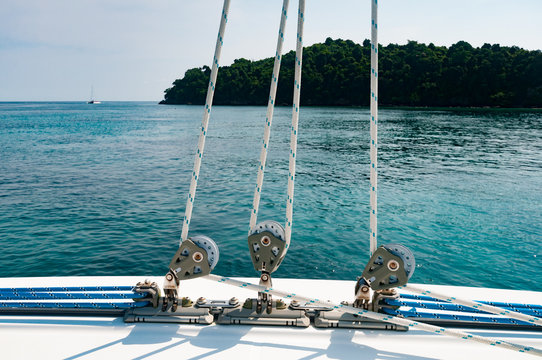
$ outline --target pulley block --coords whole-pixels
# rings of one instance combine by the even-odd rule
[[[269,220],[257,224],[252,230],[248,238],[248,242],[249,250],[255,270],[261,272],[265,272],[270,274],[276,270],[280,265],[287,251],[289,244],[285,239],[285,232],[283,227],[278,222]]]
[[[400,286],[405,285],[414,273],[415,265],[415,259],[413,253],[405,246],[398,244],[387,244],[379,247],[373,254],[363,272],[361,281],[365,281],[370,286],[372,290],[379,290],[388,289]]]
[[[219,252],[218,247],[212,239],[203,235],[196,235],[182,242],[179,248],[175,254],[169,265],[170,271],[174,272],[178,280],[183,280],[190,279],[206,275],[211,272],[218,262],[219,256]]]

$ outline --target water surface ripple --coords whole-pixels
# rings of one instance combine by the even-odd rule
[[[108,275],[163,275],[177,247],[203,108],[199,106],[161,106],[151,103],[106,103],[98,105],[71,103],[0,103],[0,277],[17,276]],[[413,282],[542,290],[542,111],[382,109],[380,117],[379,140],[379,243],[400,242],[413,249],[418,263]],[[299,140],[292,245],[276,277],[353,279],[361,273],[368,258],[369,158],[368,108],[302,108],[300,117]],[[222,252],[215,273],[231,276],[256,276],[249,259],[246,236],[265,117],[265,107],[217,107],[213,108],[190,234],[206,234],[217,242]],[[259,219],[284,220],[285,212],[291,108],[276,108]]]

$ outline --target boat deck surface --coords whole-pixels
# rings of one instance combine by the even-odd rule
[[[121,317],[0,315],[0,335],[3,359],[193,359],[387,359],[391,360],[416,359],[523,359],[535,358],[530,355],[420,331],[399,332],[376,330],[297,328],[266,326],[157,324],[145,323],[126,324]],[[337,302],[354,299],[354,281],[287,279],[273,279],[274,288],[294,292],[301,295]],[[0,278],[0,287],[77,286],[132,285],[147,278],[142,277],[55,277],[33,278]],[[460,297],[472,299],[542,304],[542,292],[429,285],[425,288]],[[225,300],[234,296],[242,300],[254,296],[253,292],[200,278],[181,283],[181,295],[196,299],[201,296],[211,299]],[[473,334],[496,338],[542,349],[542,331],[522,331],[475,329],[464,329]],[[163,277],[147,277],[161,285]],[[242,279],[256,284],[259,279]]]

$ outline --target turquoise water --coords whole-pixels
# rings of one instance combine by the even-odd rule
[[[163,275],[177,247],[203,108],[199,106],[159,106],[153,103],[106,103],[99,105],[72,103],[0,103],[0,277],[15,276],[107,275]],[[413,249],[418,263],[412,282],[542,290],[542,111],[382,109],[380,118],[379,243],[399,242]],[[368,258],[368,172],[368,109],[348,108],[302,108],[300,123],[292,245],[276,277],[353,279],[361,273]],[[246,236],[265,117],[265,107],[217,107],[213,109],[190,233],[210,235],[220,247],[220,261],[214,273],[231,276],[255,276],[247,251]],[[259,219],[284,220],[288,166],[290,107],[276,109]]]

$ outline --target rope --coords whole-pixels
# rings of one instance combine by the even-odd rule
[[[133,300],[145,298],[147,294],[138,294],[132,292],[133,287],[129,286],[94,286],[90,287],[50,287],[6,288],[0,288],[0,309],[23,308],[70,308],[115,309],[125,309],[135,307],[139,307],[148,305],[149,301],[125,302],[108,302],[100,301],[94,302],[64,301],[67,300],[126,300],[131,299]],[[48,301],[50,300],[61,300],[60,302]]]
[[[398,287],[409,291],[423,295],[427,295],[444,301],[469,307],[487,312],[530,323],[536,325],[542,326],[542,319],[540,318],[501,308],[464,299],[459,299],[455,297],[450,297],[446,295],[426,290],[410,285],[404,285],[406,286]]]
[[[281,14],[281,19],[279,29],[276,52],[270,88],[263,141],[260,156],[260,161],[257,178],[257,183],[254,194],[253,205],[250,219],[249,230],[249,234],[256,225],[262,188],[267,155],[269,143],[271,126],[273,117],[276,94],[282,56],[282,51],[284,40],[284,34],[287,17],[287,11],[289,4],[289,0],[283,0],[283,4]]]
[[[16,288],[0,288],[0,309],[25,308],[46,308],[53,309],[62,308],[73,309],[77,308],[88,309],[126,309],[136,307],[140,307],[148,305],[149,301],[113,302],[105,302],[100,300],[126,300],[131,299],[133,300],[145,298],[147,294],[138,294],[132,292],[133,286],[93,286],[89,287],[38,287]],[[67,301],[65,300],[99,300],[94,302]],[[59,301],[49,301],[51,300],[61,300]]]
[[[488,338],[475,335],[457,330],[448,329],[384,314],[373,312],[367,310],[340,304],[335,304],[322,301],[318,299],[313,299],[299,295],[249,283],[216,275],[210,274],[204,278],[233,286],[260,292],[268,293],[282,298],[289,299],[321,306],[330,307],[338,311],[352,314],[379,321],[381,321],[407,327],[413,329],[420,330],[436,334],[455,337],[464,340],[477,342],[510,350],[528,353],[542,357],[542,350],[535,348],[496,339]]]
[[[370,111],[371,115],[370,130],[370,188],[370,257],[377,248],[377,164],[377,148],[378,144],[377,140],[378,108],[378,49],[377,26],[377,0],[372,0],[371,3],[371,65],[371,88]]]
[[[450,314],[448,313],[424,312],[419,312],[414,308],[408,310],[383,308],[382,311],[387,314],[406,317],[419,318],[426,320],[436,319],[440,320],[459,321],[463,321],[489,324],[512,325],[523,325],[535,327],[533,324],[502,317],[495,317],[468,315],[461,313]]]
[[[512,303],[504,302],[484,301],[474,300],[479,303],[501,307],[523,308],[534,309],[542,309],[542,305],[538,304],[534,304]],[[403,294],[405,293],[399,295],[403,299],[412,299],[426,301],[439,302],[443,302],[443,300],[440,300],[433,297],[413,294]]]
[[[149,302],[128,302],[114,303],[98,302],[94,303],[84,302],[0,302],[0,310],[4,309],[21,308],[43,308],[56,309],[60,308],[73,309],[82,308],[89,309],[125,309],[139,307],[143,307],[149,305]]]
[[[15,288],[0,288],[0,293],[7,292],[81,292],[112,291],[132,291],[133,286],[94,286],[90,287],[37,287]]]
[[[486,314],[488,313],[478,309],[474,309],[462,305],[444,302],[431,302],[419,301],[407,300],[400,298],[398,299],[383,299],[384,303],[391,306],[399,306],[406,307],[427,309],[449,311],[461,312],[478,313]],[[538,316],[542,315],[542,311],[526,307],[516,308],[518,307],[508,307],[506,306],[502,309],[515,311],[524,314]]]
[[[207,93],[206,102],[198,144],[191,181],[184,217],[181,236],[181,243],[188,238],[188,233],[193,207],[202,158],[204,149],[209,119],[211,111],[217,76],[220,56],[226,24],[227,23],[230,0],[224,0],[224,2],[219,30],[215,50],[210,78]]]
[[[302,56],[303,48],[303,31],[305,7],[305,0],[299,0],[296,49],[294,84],[292,115],[292,121],[290,142],[289,171],[286,210],[285,235],[286,244],[290,243],[292,227],[295,174],[297,139],[300,99],[301,77]]]
[[[0,300],[51,300],[78,299],[136,299],[143,298],[147,295],[143,294],[128,293],[124,294],[116,293],[66,293],[44,292],[15,292],[11,293],[3,292],[0,295]]]

